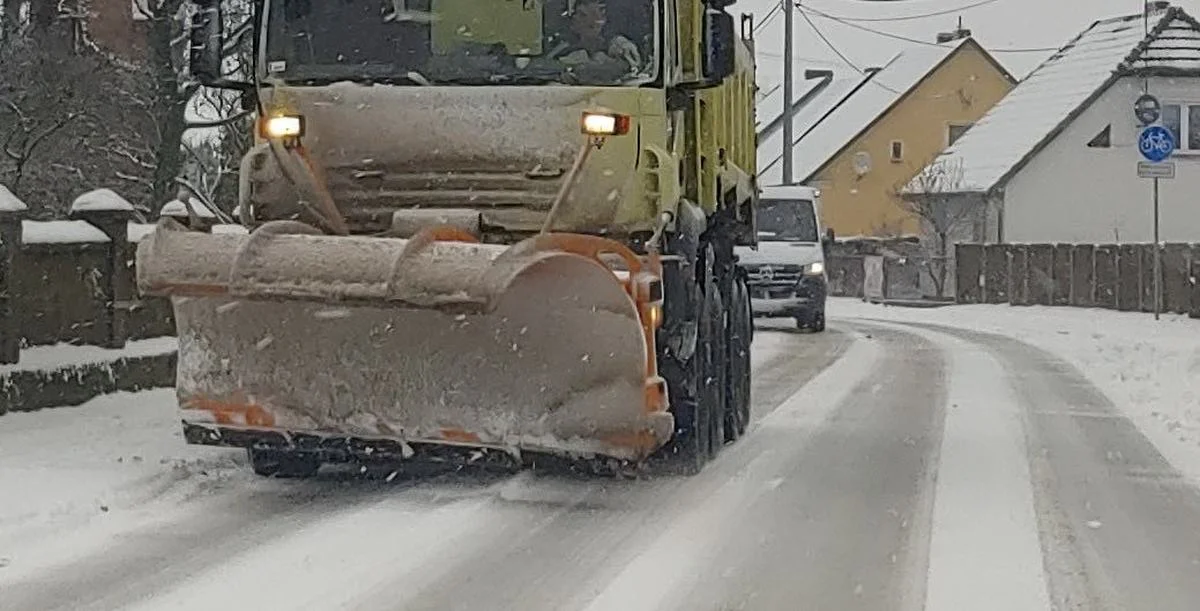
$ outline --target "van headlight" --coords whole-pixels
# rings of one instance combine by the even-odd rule
[[[805,267],[805,275],[815,276],[822,275],[825,271],[825,265],[821,262],[815,262]]]

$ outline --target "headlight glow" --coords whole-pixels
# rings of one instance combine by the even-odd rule
[[[808,275],[820,275],[824,273],[825,269],[824,264],[820,262],[815,262],[806,267],[805,272]]]
[[[582,116],[581,127],[584,134],[595,136],[603,136],[622,135],[628,132],[630,125],[630,116],[608,113],[584,112]]]
[[[305,130],[304,117],[295,115],[284,115],[282,116],[274,116],[267,119],[264,125],[264,133],[267,137],[276,139],[291,138],[298,138],[303,136]]]

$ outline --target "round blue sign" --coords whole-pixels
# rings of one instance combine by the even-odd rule
[[[1171,131],[1160,125],[1151,125],[1142,130],[1138,139],[1138,146],[1140,154],[1147,160],[1153,162],[1161,162],[1170,157],[1174,150],[1176,145],[1174,137]]]

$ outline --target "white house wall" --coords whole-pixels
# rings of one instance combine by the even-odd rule
[[[1144,242],[1153,240],[1152,180],[1137,178],[1137,124],[1131,108],[1142,90],[1142,79],[1125,78],[1117,82],[1008,182],[1004,192],[1003,209],[1004,240],[1008,242]],[[1161,238],[1166,241],[1200,241],[1200,154],[1176,156],[1176,179],[1160,181]],[[1200,102],[1200,78],[1150,78],[1150,91],[1165,103],[1171,101]],[[1090,148],[1085,145],[1108,124],[1112,125],[1111,148]]]

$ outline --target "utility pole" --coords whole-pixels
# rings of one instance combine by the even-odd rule
[[[793,184],[793,123],[792,119],[793,111],[793,39],[794,30],[793,15],[794,9],[792,0],[782,0],[784,13],[784,46],[783,59],[784,63],[783,123],[783,149],[782,153],[783,173],[782,184],[787,185]]]

